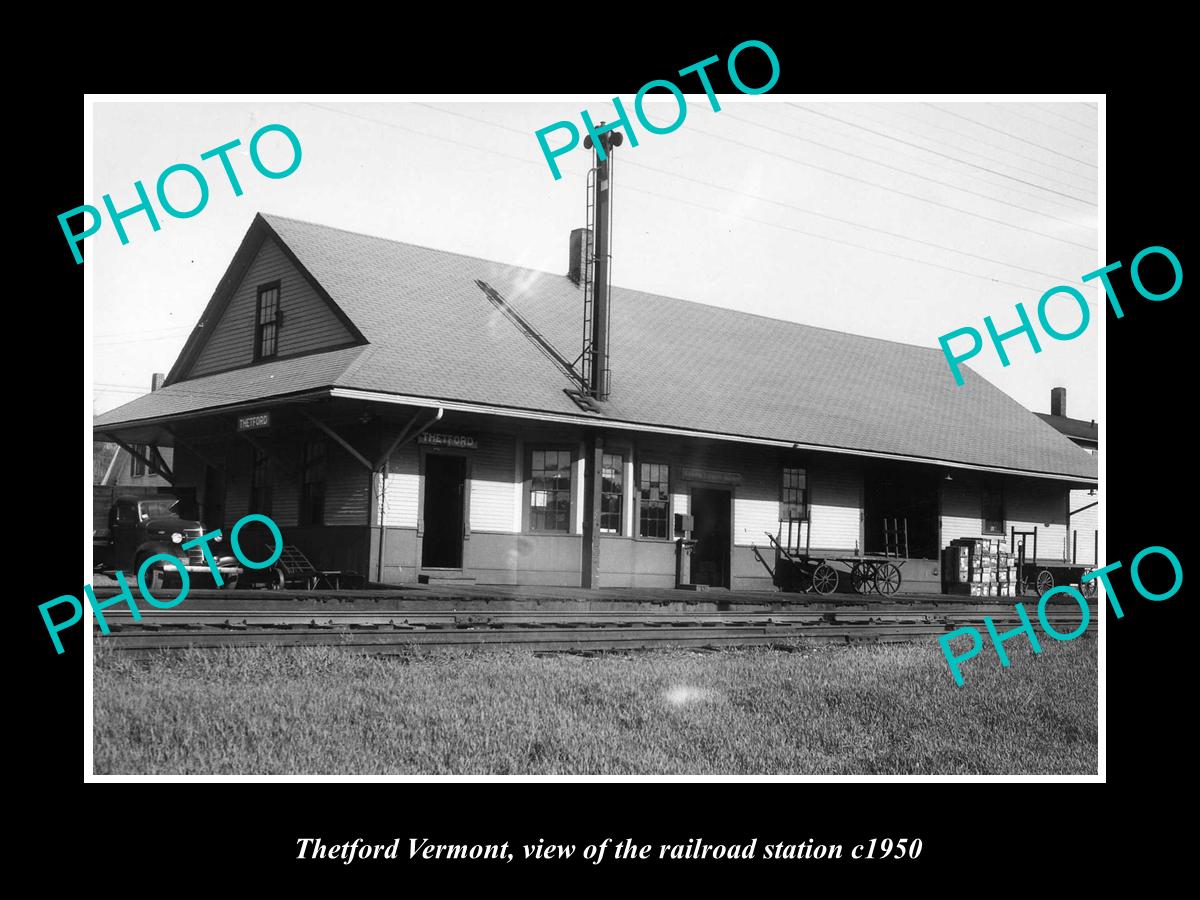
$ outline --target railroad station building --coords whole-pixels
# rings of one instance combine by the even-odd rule
[[[905,521],[903,591],[940,591],[939,550],[951,540],[1039,528],[1039,554],[1068,558],[1069,492],[1097,487],[1096,458],[972,371],[958,388],[939,350],[827,330],[613,286],[609,309],[606,401],[582,396],[568,369],[582,332],[588,231],[564,235],[564,273],[551,274],[259,213],[161,388],[96,418],[94,438],[147,449],[147,463],[193,504],[206,527],[226,529],[249,511],[268,514],[317,567],[360,573],[372,584],[461,579],[478,583],[618,587],[674,587],[680,582],[738,589],[773,589],[781,571],[767,536],[814,553],[844,556],[885,551],[886,522]],[[683,528],[696,541],[685,572],[678,563]]]

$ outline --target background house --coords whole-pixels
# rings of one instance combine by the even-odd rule
[[[1100,497],[1098,487],[1073,489],[1070,493],[1066,539],[1068,543],[1065,552],[1069,561],[1097,565],[1099,510]],[[1051,392],[1050,413],[1035,413],[1038,417],[1053,427],[1093,457],[1098,457],[1098,427],[1096,422],[1069,418],[1066,412],[1066,387],[1054,387]]]

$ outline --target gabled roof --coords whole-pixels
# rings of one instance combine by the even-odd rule
[[[174,383],[99,417],[97,425],[115,425],[156,416],[319,387],[340,388],[547,413],[588,422],[618,422],[1067,477],[1095,479],[1096,460],[973,371],[957,388],[940,350],[838,332],[616,287],[612,289],[611,336],[612,395],[599,416],[585,413],[563,392],[571,383],[534,343],[490,302],[475,281],[488,283],[570,360],[578,355],[582,329],[582,291],[565,277],[271,215],[259,215],[253,227],[279,239],[369,344]]]

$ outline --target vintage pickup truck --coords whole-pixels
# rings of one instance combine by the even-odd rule
[[[207,586],[216,582],[199,546],[185,550],[182,544],[207,532],[200,522],[180,517],[175,509],[181,501],[172,495],[146,497],[117,496],[109,509],[107,529],[97,529],[93,535],[94,568],[108,571],[121,570],[132,583],[145,559],[158,554],[172,555],[181,559],[193,586]],[[215,540],[209,543],[226,589],[234,588],[242,571],[236,559],[224,551],[224,545]],[[176,567],[157,563],[147,572],[146,582],[152,593],[179,578]]]

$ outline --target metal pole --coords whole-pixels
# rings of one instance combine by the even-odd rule
[[[592,314],[592,359],[590,391],[598,400],[607,400],[609,393],[608,377],[609,363],[609,328],[611,240],[611,165],[613,148],[617,143],[612,132],[601,137],[604,144],[605,159],[597,161],[596,190],[596,233],[594,239],[595,255]]]

